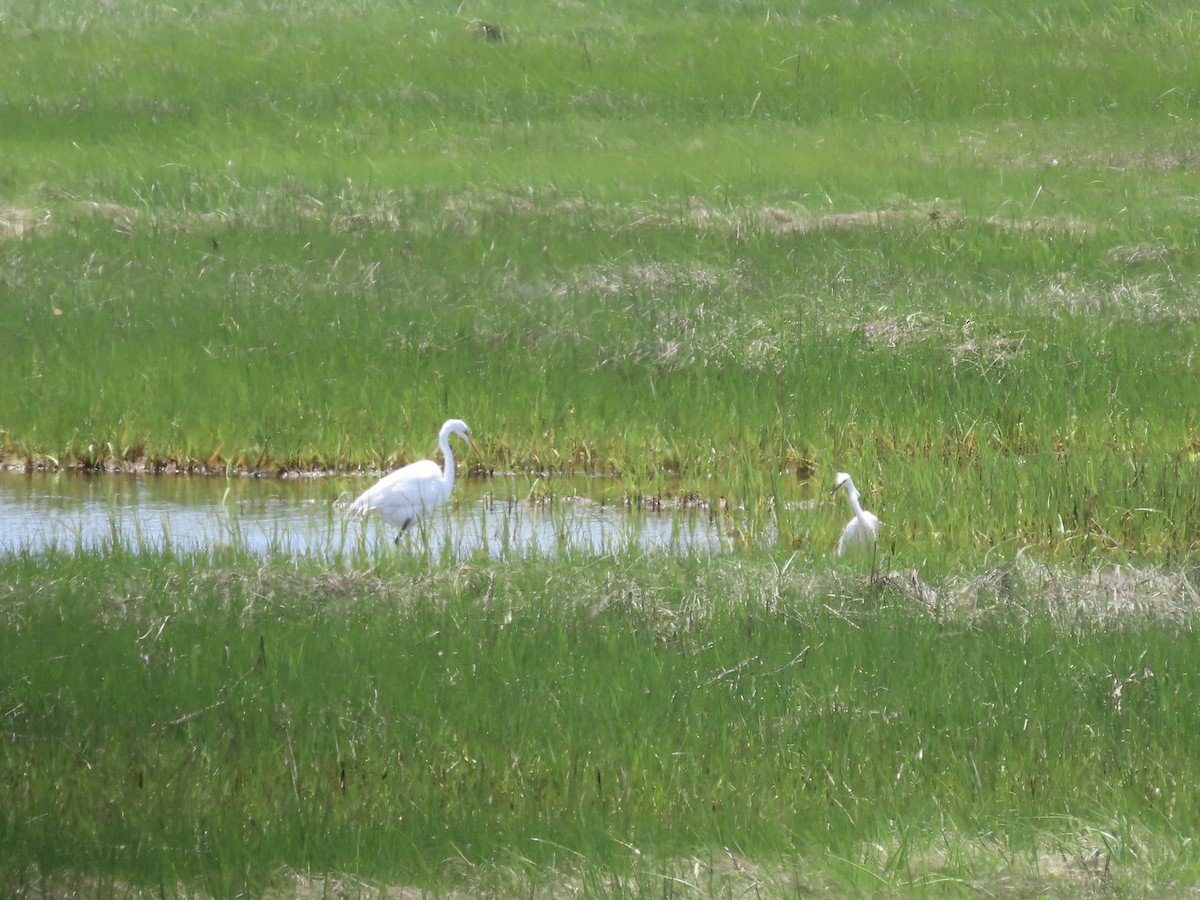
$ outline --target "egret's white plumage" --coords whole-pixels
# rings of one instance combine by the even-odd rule
[[[455,460],[448,441],[451,434],[458,435],[474,447],[466,423],[458,418],[445,421],[439,433],[439,445],[444,458],[444,467],[440,468],[431,460],[423,460],[412,463],[390,473],[357,497],[348,507],[351,512],[362,514],[374,513],[403,532],[418,520],[443,504],[449,499],[455,479]]]
[[[830,491],[831,495],[840,489],[845,488],[847,497],[855,517],[846,525],[838,544],[837,553],[841,556],[848,548],[858,545],[866,545],[874,543],[877,538],[880,524],[878,517],[863,508],[860,502],[859,493],[848,473],[842,472],[837,474],[835,485]]]

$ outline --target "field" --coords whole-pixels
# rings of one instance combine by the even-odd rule
[[[462,477],[514,473],[611,475],[632,508],[710,509],[727,523],[727,553],[436,559],[393,550],[330,561],[259,559],[240,552],[23,552],[0,559],[0,885],[15,895],[633,894],[986,893],[1065,896],[1196,891],[1200,878],[1195,844],[1200,653],[1194,642],[1200,564],[1200,245],[1195,225],[1200,194],[1200,19],[1188,4],[812,2],[531,3],[215,2],[199,6],[11,0],[0,16],[0,342],[0,463],[12,469],[115,470],[152,478],[374,473],[432,453],[442,419],[466,418],[481,452],[461,460]],[[848,470],[885,524],[875,553],[831,558],[847,510],[822,490]]]

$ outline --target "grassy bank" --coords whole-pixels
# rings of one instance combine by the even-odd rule
[[[382,559],[373,571],[141,555],[122,553],[3,560],[3,769],[9,788],[0,826],[7,884],[187,885],[218,895],[298,886],[293,873],[362,878],[362,885],[537,892],[582,884],[586,893],[685,893],[702,869],[732,892],[756,881],[771,894],[830,889],[989,888],[1013,879],[1052,893],[1193,884],[1197,862],[1185,835],[1193,832],[1198,651],[1179,635],[1195,627],[1194,590],[1184,579],[1058,580],[1048,593],[1046,570],[1019,566],[947,585],[937,596],[915,593],[901,581],[797,570],[764,558],[676,559],[670,567],[653,558],[466,564],[432,572],[402,558]]]

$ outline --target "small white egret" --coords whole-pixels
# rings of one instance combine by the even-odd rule
[[[373,512],[385,521],[399,528],[402,533],[418,520],[443,504],[449,499],[455,479],[455,461],[449,442],[450,435],[455,434],[466,440],[473,449],[478,449],[470,437],[467,424],[458,418],[445,421],[439,432],[439,445],[444,458],[444,468],[440,469],[433,460],[421,460],[405,466],[388,474],[357,497],[348,507],[351,512],[362,514]]]
[[[830,491],[830,495],[845,487],[847,498],[855,515],[846,526],[838,542],[837,553],[841,556],[850,546],[871,544],[877,539],[880,523],[879,518],[862,507],[859,498],[859,493],[848,473],[842,472],[837,474],[835,485]]]

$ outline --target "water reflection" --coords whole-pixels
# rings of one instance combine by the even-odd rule
[[[713,553],[726,540],[721,523],[704,508],[651,511],[627,508],[620,493],[587,479],[554,479],[554,495],[531,503],[529,478],[459,479],[453,502],[402,539],[394,551],[396,530],[375,518],[348,517],[338,504],[362,488],[364,480],[242,478],[0,473],[0,553],[54,549],[66,551],[120,547],[189,551],[231,546],[262,555],[333,556],[353,552],[421,552],[441,558],[460,558],[483,552],[492,556],[552,555],[573,552],[600,554],[635,549],[680,553]]]

